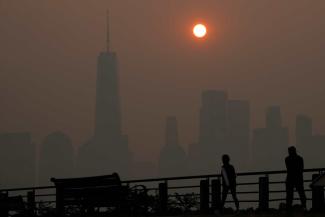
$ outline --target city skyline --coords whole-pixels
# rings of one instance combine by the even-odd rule
[[[106,8],[110,8],[112,19],[112,49],[118,53],[120,64],[120,107],[122,115],[120,131],[128,135],[129,147],[133,152],[134,158],[156,163],[161,147],[164,143],[164,120],[171,115],[177,117],[179,132],[179,144],[187,151],[189,144],[200,142],[199,126],[200,94],[206,90],[224,90],[230,99],[249,100],[251,116],[250,121],[250,138],[254,137],[252,131],[257,128],[265,129],[265,113],[268,106],[276,105],[281,107],[282,125],[288,129],[289,146],[295,144],[296,114],[304,114],[313,119],[313,133],[311,137],[315,146],[320,147],[323,139],[320,135],[325,133],[323,87],[325,65],[321,59],[324,55],[323,32],[318,28],[324,24],[321,9],[325,7],[324,3],[320,1],[309,7],[302,0],[289,8],[288,3],[262,3],[254,0],[251,8],[246,8],[244,3],[215,3],[208,1],[198,10],[194,1],[188,0],[186,6],[182,0],[176,3],[168,1],[152,4],[141,0],[136,4],[129,1],[122,3],[112,0],[110,5],[101,2],[90,7],[90,3],[80,1],[78,10],[74,8],[72,3],[2,3],[0,25],[6,33],[1,36],[0,67],[3,106],[0,127],[0,132],[31,132],[33,142],[40,150],[40,145],[49,134],[59,131],[68,135],[75,150],[81,147],[93,136],[96,117],[96,57],[100,50],[106,50],[105,41],[105,16]],[[210,32],[208,40],[200,44],[192,38],[190,26],[199,17],[207,21]],[[275,20],[273,11],[277,11],[278,15]],[[292,16],[282,20],[289,12]],[[17,40],[22,34],[23,40]],[[193,15],[194,8],[198,13]],[[289,28],[293,31],[282,31]],[[36,22],[42,18],[44,22]],[[134,8],[141,10],[140,14]],[[307,28],[300,28],[302,24]]]

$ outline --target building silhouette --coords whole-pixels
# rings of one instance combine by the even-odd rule
[[[226,91],[208,90],[202,92],[202,105],[200,109],[199,143],[198,141],[199,151],[200,152],[198,161],[196,163],[199,168],[197,169],[202,173],[210,173],[216,171],[216,161],[220,159],[223,153],[225,153],[225,147],[227,136],[227,103],[228,97]]]
[[[129,157],[128,144],[128,140],[127,136],[122,134],[121,125],[121,114],[119,89],[118,66],[118,61],[117,54],[111,51],[109,45],[109,32],[107,32],[107,47],[106,51],[99,54],[97,61],[96,103],[95,128],[93,137],[84,145],[80,148],[78,162],[79,172],[83,175],[93,175],[108,174],[113,172],[117,172],[123,176],[128,174]],[[106,30],[110,30],[108,26]]]
[[[313,168],[320,168],[324,166],[324,162],[325,142],[325,135],[319,134],[314,134],[312,137],[312,139],[308,146],[305,150],[307,149],[307,151],[303,152],[306,156],[307,157],[306,160],[307,160],[306,167]]]
[[[19,187],[34,186],[35,182],[36,162],[36,148],[31,139],[31,134],[23,132],[24,133],[10,133],[0,134],[0,184],[2,188],[12,188]]]
[[[52,177],[59,178],[74,177],[74,151],[72,143],[68,136],[61,132],[55,132],[50,134],[46,137],[42,143],[40,148],[39,173],[39,185],[47,185],[51,183],[50,180]]]
[[[178,176],[187,174],[187,157],[185,152],[183,148],[179,145],[178,129],[178,125],[176,117],[170,116],[172,117],[167,117],[166,121],[165,140],[165,144],[162,149],[160,153],[159,164],[159,175],[164,177],[169,176]]]
[[[315,167],[322,167],[324,163],[322,159],[323,159],[323,154],[325,150],[325,136],[323,135],[314,134],[313,131],[313,123],[312,118],[306,115],[302,114],[298,114],[296,117],[296,127],[295,131],[296,143],[298,150],[305,160],[305,166],[310,168]]]
[[[211,90],[202,91],[201,100],[199,134],[199,141],[189,145],[189,156],[191,168],[195,174],[202,173],[214,173],[219,170],[217,166],[223,154],[227,154],[231,156],[232,162],[238,170],[243,170],[248,168],[250,161],[251,150],[250,143],[250,106],[249,101],[243,100],[234,100],[228,99],[228,95],[225,91]]]
[[[267,108],[266,115],[266,128],[258,128],[254,130],[253,135],[253,153],[254,169],[261,170],[273,170],[284,169],[285,165],[283,161],[287,153],[287,149],[289,145],[289,137],[288,128],[282,126],[282,121],[281,110],[279,106],[271,106]]]
[[[226,149],[225,153],[229,154],[232,160],[232,164],[236,166],[237,170],[247,170],[250,166],[252,162],[251,155],[252,155],[251,151],[250,138],[250,105],[249,101],[243,100],[229,100],[228,102],[227,111],[228,109],[227,122],[228,127],[227,130],[228,134]]]
[[[312,118],[306,115],[300,114],[299,113],[296,117],[296,126],[295,130],[296,142],[297,146],[303,146],[303,144],[306,144],[311,138],[313,134],[313,125]],[[302,148],[304,147],[300,147],[298,148]]]
[[[188,145],[188,170],[190,174],[201,174],[200,169],[203,165],[201,162],[201,151],[199,143],[192,143]]]

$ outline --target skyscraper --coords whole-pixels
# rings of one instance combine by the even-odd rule
[[[162,149],[160,153],[159,166],[159,174],[162,176],[173,176],[186,175],[187,171],[187,157],[185,152],[179,144],[178,131],[178,125],[176,117],[172,116],[167,117],[166,121],[165,140],[165,144]]]
[[[109,26],[107,26],[107,46],[106,51],[99,54],[97,62],[96,104],[95,125],[94,135],[92,139],[80,149],[80,153],[79,164],[83,165],[81,168],[82,172],[88,171],[85,175],[94,175],[105,174],[113,172],[117,172],[123,175],[127,175],[128,163],[129,163],[128,140],[126,135],[122,135],[121,124],[121,115],[119,89],[118,66],[117,54],[110,49]],[[108,20],[106,24],[110,24]]]
[[[318,135],[313,133],[313,123],[312,118],[306,115],[300,114],[296,116],[296,128],[295,132],[296,140],[296,144],[298,148],[298,152],[304,157],[305,163],[305,167],[308,168],[322,167],[323,163],[324,163],[323,158],[323,154],[325,150],[325,135]]]
[[[95,126],[95,138],[101,141],[109,141],[116,142],[121,136],[121,121],[120,106],[118,71],[118,66],[117,57],[116,53],[109,50],[105,52],[101,52],[98,58],[97,65],[97,72],[96,95],[96,103]]]
[[[226,91],[208,90],[202,93],[202,105],[200,111],[199,145],[200,154],[201,158],[197,164],[200,164],[198,170],[202,173],[208,173],[215,172],[216,168],[216,161],[221,159],[222,154],[224,154],[226,150],[225,150],[227,135],[227,101],[228,99]]]
[[[282,121],[281,110],[279,106],[271,106],[267,108],[266,113],[266,128],[269,129],[274,129],[281,128],[282,124]]]
[[[66,178],[74,176],[74,152],[72,142],[68,136],[61,132],[55,132],[50,134],[46,137],[42,143],[40,152],[39,171],[39,185],[48,185],[51,183],[50,180],[52,177],[59,178]]]
[[[255,169],[264,170],[270,170],[283,169],[285,168],[284,159],[287,154],[287,149],[289,145],[289,137],[288,128],[282,126],[282,122],[281,111],[279,106],[272,106],[267,108],[266,113],[266,128],[261,128],[255,129],[253,135],[253,154]]]
[[[189,155],[191,167],[194,173],[212,173],[216,172],[218,163],[221,163],[221,158],[224,153],[230,155],[232,163],[240,170],[246,169],[249,165],[251,156],[250,137],[250,106],[249,101],[243,100],[229,100],[228,97],[227,92],[215,90],[207,90],[202,92],[202,105],[200,111],[199,142],[189,145]]]
[[[300,114],[296,116],[296,126],[295,130],[296,142],[297,147],[301,150],[299,151],[306,151],[304,150],[308,148],[308,142],[311,142],[313,134],[313,131],[312,120],[309,116],[301,114]]]
[[[233,164],[236,166],[237,170],[247,170],[251,162],[251,158],[252,152],[251,154],[250,139],[250,106],[249,101],[243,100],[228,100],[228,120],[227,118],[228,126],[228,136],[227,140],[226,153],[230,155]]]

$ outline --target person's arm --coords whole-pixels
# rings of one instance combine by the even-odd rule
[[[301,158],[301,171],[303,174],[304,170],[304,161],[302,157]]]
[[[235,179],[237,176],[236,171],[234,167],[232,166],[234,177]]]
[[[285,161],[286,168],[288,171],[288,158],[286,156]]]
[[[224,167],[222,169],[222,174],[223,180],[226,182],[224,184],[227,186],[231,185],[230,184],[229,180],[228,175]]]

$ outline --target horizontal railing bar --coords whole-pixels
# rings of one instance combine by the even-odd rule
[[[237,202],[242,203],[251,203],[254,202],[252,203],[256,202],[260,202],[257,200],[240,200]],[[234,201],[227,201],[224,203],[234,203]]]
[[[274,199],[269,199],[270,202],[280,201],[284,201],[287,199],[285,198],[276,198]],[[242,202],[259,202],[259,200],[237,200],[241,203]],[[229,200],[225,201],[225,203],[234,203],[234,201],[232,200]],[[301,199],[299,198],[293,198],[294,201],[298,201]],[[310,198],[306,198],[307,201],[313,200]]]
[[[256,182],[249,182],[245,183],[237,183],[237,186],[242,186],[253,185],[257,185],[260,183]]]
[[[55,189],[55,186],[42,186],[40,187],[31,187],[17,188],[1,189],[0,188],[0,192],[4,192],[17,191],[21,191],[36,190],[52,189]]]
[[[179,189],[194,188],[198,188],[201,186],[195,185],[191,186],[178,186],[168,187],[168,189]]]
[[[237,192],[237,194],[257,194],[260,192],[256,191],[241,191]]]
[[[52,196],[56,196],[56,194],[38,194],[34,196],[37,197],[43,197]]]
[[[36,204],[45,203],[56,203],[56,201],[52,201],[54,200],[50,201],[35,201]]]
[[[206,179],[215,178],[219,178],[222,176],[219,174],[212,174],[208,175],[203,175],[191,176],[171,177],[156,178],[146,179],[141,179],[131,180],[121,181],[124,183],[128,183],[147,182],[157,182],[162,181],[162,182],[178,180],[198,179]],[[287,172],[287,170],[281,170],[277,171],[273,171],[255,172],[245,172],[237,173],[237,176],[248,176],[267,175],[282,174],[286,174]],[[319,172],[325,171],[325,168],[316,168],[312,169],[306,169],[305,168],[304,173],[315,172]]]

